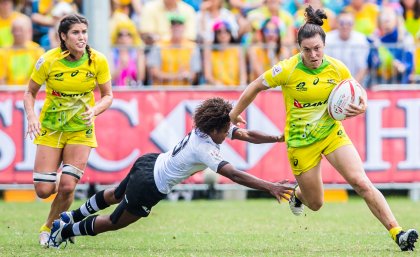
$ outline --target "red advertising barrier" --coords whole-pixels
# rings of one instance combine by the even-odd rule
[[[114,92],[114,101],[112,107],[96,119],[96,131],[99,147],[92,152],[82,182],[109,184],[120,181],[128,172],[135,159],[142,154],[150,152],[160,152],[170,150],[192,127],[192,114],[195,108],[202,100],[216,95],[232,101],[238,99],[241,91],[204,91],[200,90],[168,91],[146,90],[144,91],[124,91]],[[420,91],[383,91],[369,93],[369,107],[366,115],[345,121],[344,125],[364,161],[365,168],[372,181],[378,183],[420,181]],[[32,172],[36,148],[29,138],[25,138],[26,120],[23,108],[23,91],[0,91],[0,184],[19,183],[32,183]],[[237,167],[257,176],[272,181],[285,179],[294,180],[288,163],[285,144],[281,143],[273,144],[254,145],[236,141],[226,140],[222,147],[222,152],[225,159]],[[272,134],[277,134],[283,130],[285,115],[281,91],[268,91],[259,95],[244,115],[248,123],[248,128],[262,130]],[[343,183],[343,178],[323,159],[323,178],[326,183]],[[38,110],[42,107],[42,92],[35,105]],[[196,176],[189,182],[200,182],[200,177]]]

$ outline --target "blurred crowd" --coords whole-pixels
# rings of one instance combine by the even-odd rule
[[[111,16],[109,21],[111,49],[109,55],[114,87],[166,86],[212,85],[220,87],[245,85],[276,63],[299,52],[296,42],[296,33],[304,21],[304,8],[308,5],[325,10],[328,18],[323,27],[327,35],[325,53],[344,62],[357,80],[367,87],[377,84],[401,84],[420,83],[420,0],[252,0],[103,0],[111,5]],[[76,12],[83,13],[83,0],[0,0],[0,85],[26,85],[36,61],[45,51],[60,46],[57,37],[57,25],[62,16]]]

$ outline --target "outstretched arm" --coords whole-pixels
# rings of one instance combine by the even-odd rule
[[[256,144],[267,143],[285,142],[284,141],[284,134],[278,135],[279,136],[269,135],[261,131],[255,130],[250,130],[239,128],[238,128],[233,132],[232,139],[237,139],[243,141],[245,141]]]
[[[269,88],[264,85],[263,84],[263,78],[260,76],[255,80],[248,85],[240,97],[238,101],[230,113],[230,118],[232,123],[236,125],[240,123],[246,123],[245,121],[240,115],[249,105],[261,91],[268,89]]]
[[[292,187],[287,186],[283,185],[289,181],[285,180],[275,183],[264,180],[242,171],[235,169],[231,164],[227,163],[217,171],[219,174],[224,176],[239,184],[255,189],[268,192],[271,194],[280,202],[282,198],[288,200],[293,189]]]

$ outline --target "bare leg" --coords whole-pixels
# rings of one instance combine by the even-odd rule
[[[51,207],[46,223],[47,226],[52,226],[52,222],[56,219],[58,219],[60,213],[68,210],[72,203],[74,199],[74,191],[76,186],[78,182],[78,179],[70,175],[64,174],[61,177],[59,186],[57,194],[54,200],[51,205]],[[63,163],[72,165],[80,170],[84,170],[87,164],[87,162],[91,148],[87,146],[81,145],[66,145],[63,152]]]
[[[320,162],[315,167],[295,177],[296,180],[299,186],[296,191],[296,195],[299,200],[306,206],[312,210],[315,211],[319,210],[323,204],[323,186],[320,168]]]
[[[48,146],[38,145],[37,147],[35,160],[34,167],[34,172],[41,173],[56,173],[61,163],[62,149],[49,147]],[[43,199],[47,198],[51,195],[57,192],[57,184],[49,182],[35,182],[34,186],[37,196]]]
[[[384,225],[387,230],[399,226],[389,206],[381,192],[375,188],[367,176],[363,168],[363,164],[356,150],[353,145],[346,145],[338,149],[326,156],[328,160],[334,167],[365,201],[371,211],[378,220]]]

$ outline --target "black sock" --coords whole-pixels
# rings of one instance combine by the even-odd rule
[[[73,224],[66,225],[63,229],[61,233],[63,240],[73,236],[82,236],[86,235],[95,236],[96,234],[94,231],[94,224],[96,219],[98,215],[93,215],[91,216],[90,216],[84,220]],[[73,228],[76,228],[76,233]]]
[[[74,222],[78,222],[81,221],[88,216],[89,216],[95,213],[100,210],[102,210],[110,206],[110,205],[106,203],[104,196],[104,190],[102,190],[94,195],[86,202],[79,209],[72,211]]]

